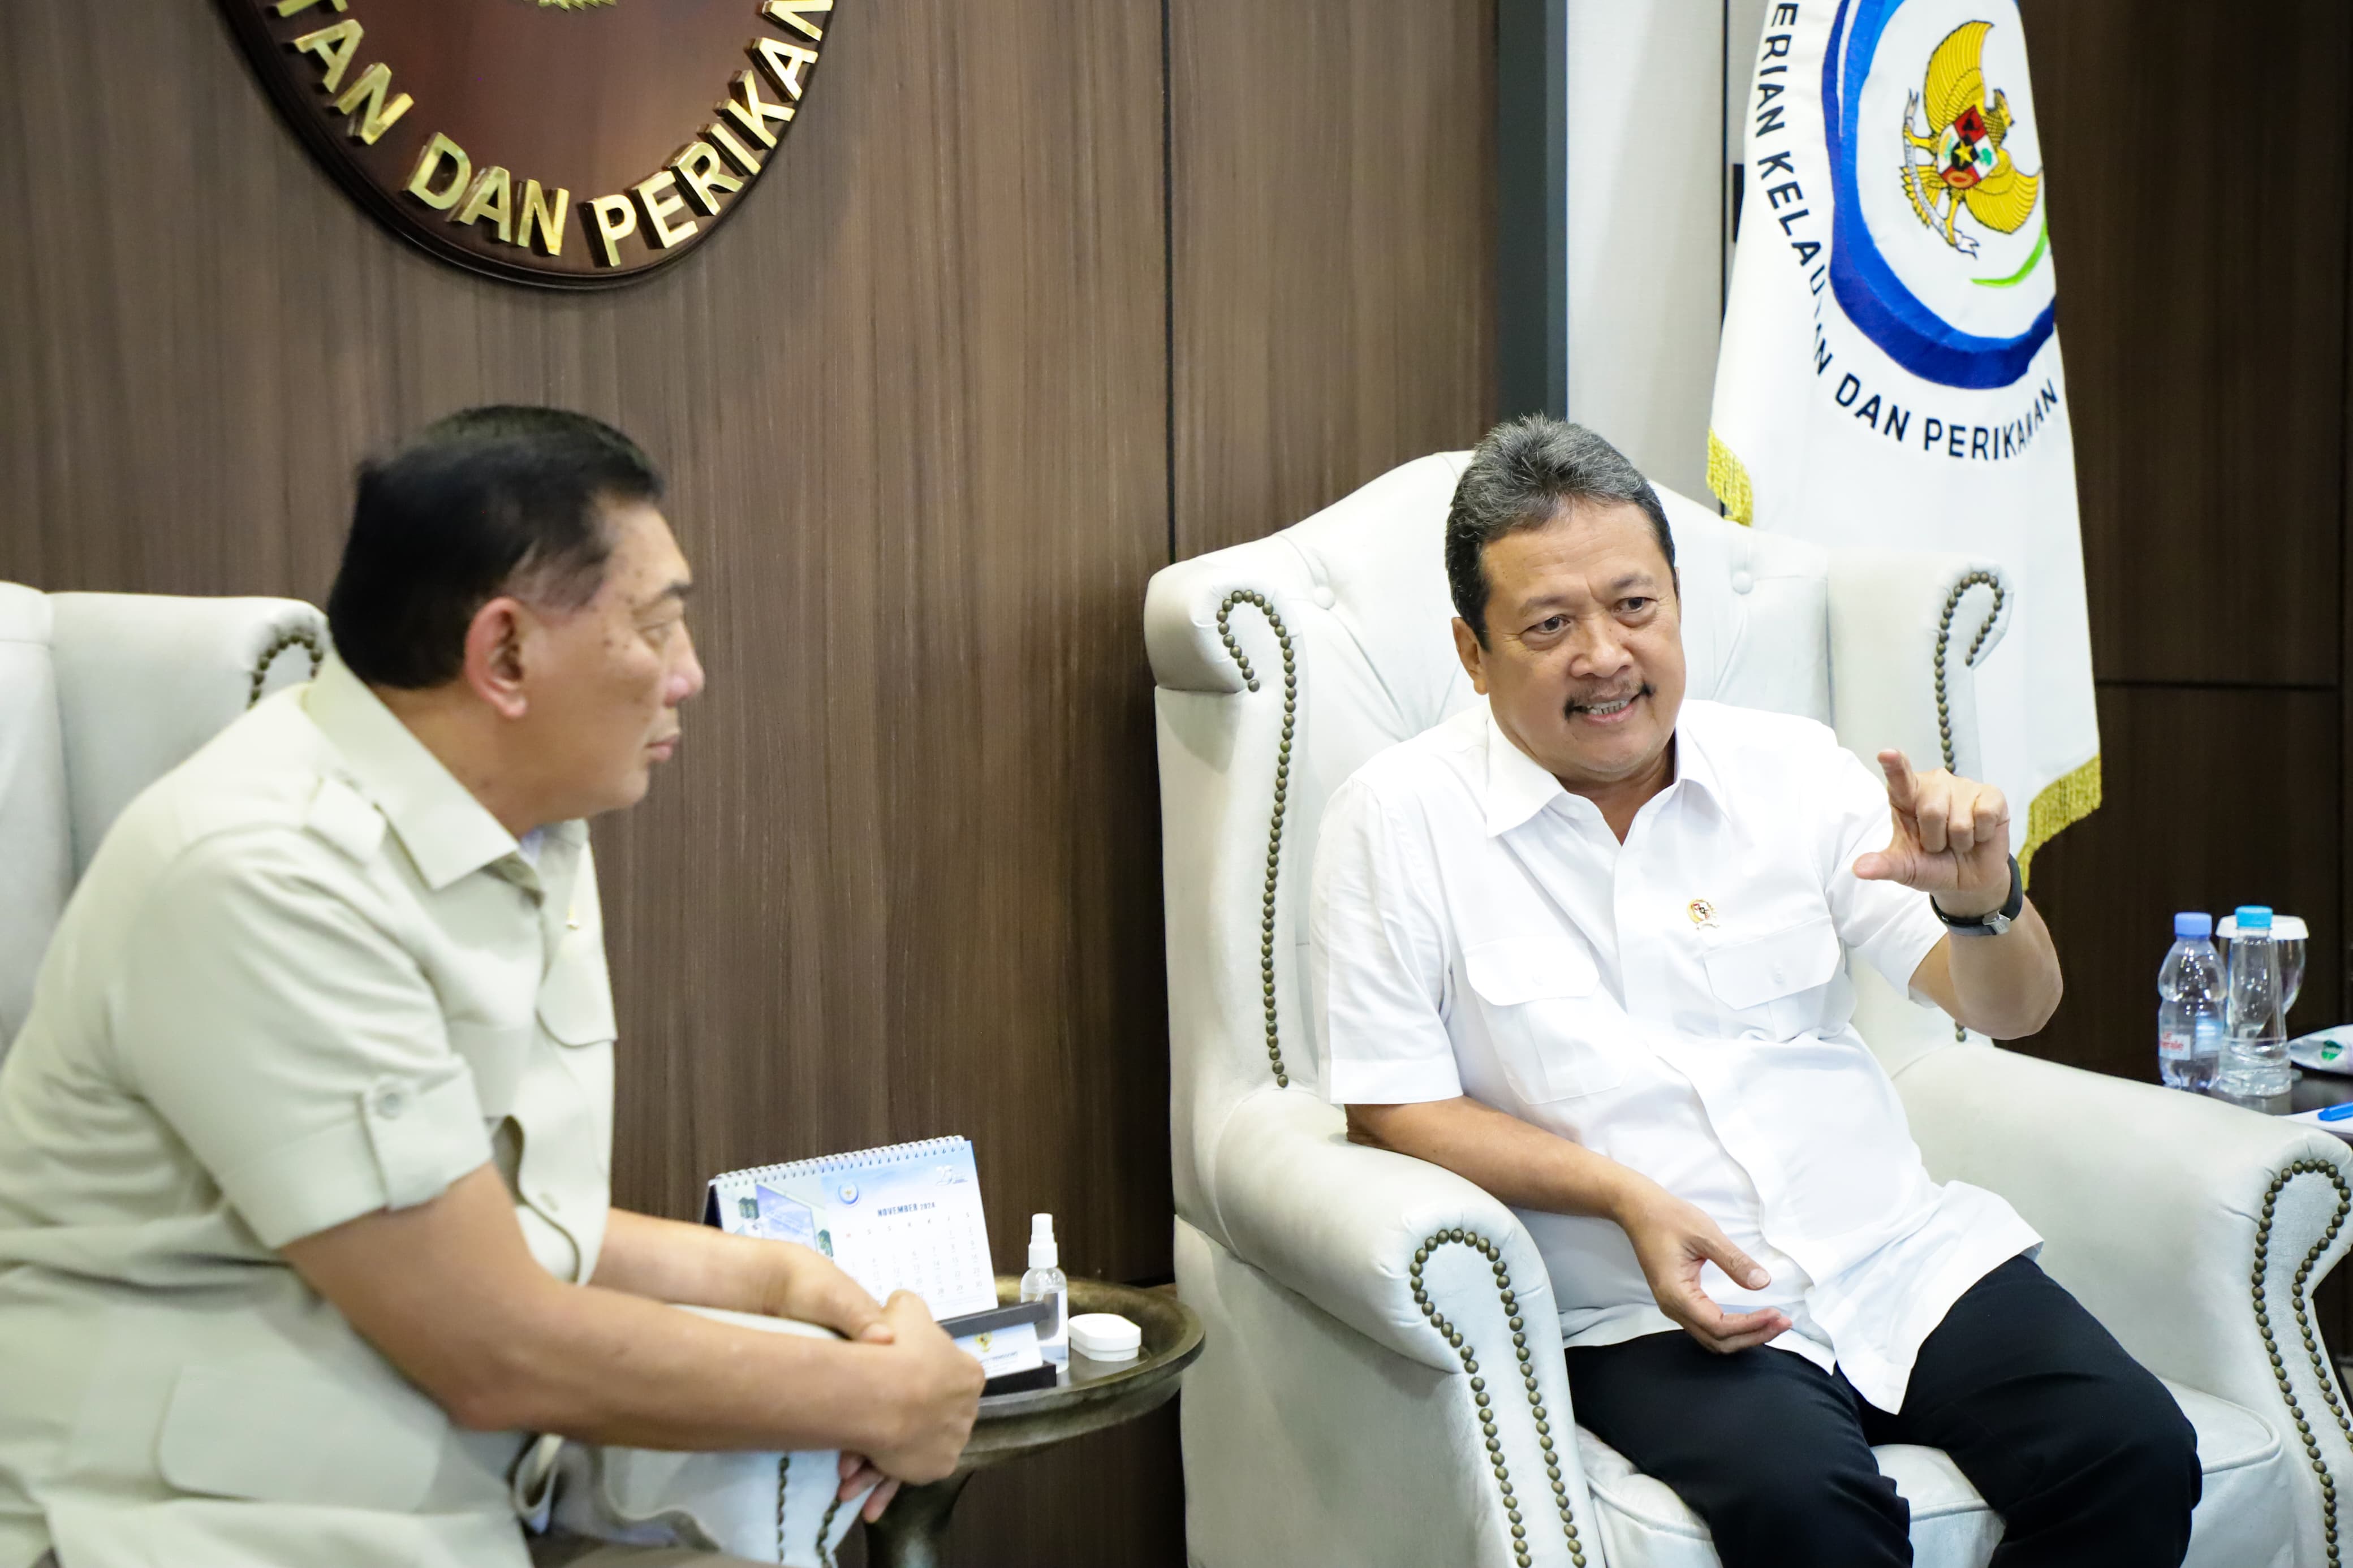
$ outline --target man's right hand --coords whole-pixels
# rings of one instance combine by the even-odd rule
[[[1612,1219],[1627,1235],[1661,1310],[1710,1350],[1726,1354],[1766,1342],[1791,1327],[1788,1315],[1774,1310],[1729,1315],[1699,1289],[1700,1270],[1712,1260],[1743,1288],[1760,1289],[1770,1282],[1765,1270],[1736,1248],[1704,1212],[1633,1171],[1568,1140],[1465,1096],[1446,1100],[1384,1105],[1351,1103],[1347,1110],[1350,1140],[1419,1158],[1455,1172],[1514,1207]]]
[[[1747,1313],[1727,1313],[1700,1289],[1699,1281],[1704,1264],[1712,1261],[1737,1284],[1755,1290],[1770,1283],[1767,1271],[1733,1245],[1705,1212],[1629,1171],[1625,1194],[1613,1207],[1611,1216],[1627,1234],[1660,1310],[1709,1350],[1725,1355],[1765,1343],[1790,1328],[1788,1316],[1774,1309]]]
[[[959,1349],[934,1320],[920,1297],[903,1290],[893,1293],[882,1309],[881,1320],[893,1332],[891,1345],[875,1347],[893,1358],[900,1384],[901,1435],[889,1444],[874,1446],[867,1456],[875,1468],[895,1479],[922,1485],[951,1475],[970,1435],[986,1375],[979,1362]]]

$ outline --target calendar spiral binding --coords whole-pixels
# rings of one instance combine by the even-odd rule
[[[771,1181],[806,1175],[820,1175],[899,1164],[912,1158],[962,1152],[972,1147],[965,1136],[947,1136],[882,1146],[817,1158],[765,1165],[724,1173],[716,1181]]]

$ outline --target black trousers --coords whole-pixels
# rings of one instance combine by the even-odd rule
[[[1724,1568],[1892,1568],[1911,1563],[1907,1506],[1873,1462],[1873,1444],[1908,1443],[1943,1448],[2006,1523],[1993,1568],[2179,1568],[2201,1484],[2192,1429],[2169,1394],[2064,1290],[2023,1256],[2005,1263],[1969,1289],[1922,1346],[1899,1414],[1866,1404],[1841,1375],[1767,1346],[1720,1357],[1679,1331],[1566,1352],[1575,1416],[1647,1474],[1669,1485],[1710,1527]]]

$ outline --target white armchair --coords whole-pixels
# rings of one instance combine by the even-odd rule
[[[1441,1168],[1345,1142],[1341,1114],[1321,1100],[1304,994],[1304,899],[1324,801],[1363,760],[1476,700],[1452,653],[1440,551],[1444,512],[1467,453],[1405,464],[1316,516],[1268,538],[1170,566],[1151,582],[1145,631],[1156,681],[1172,1052],[1172,1125],[1177,1287],[1209,1329],[1182,1407],[1190,1555],[1203,1568],[1259,1564],[1704,1565],[1716,1562],[1704,1528],[1669,1490],[1575,1426],[1548,1278],[1533,1242],[1504,1205]],[[1931,1173],[1999,1191],[2048,1239],[2041,1262],[2172,1388],[2196,1427],[2206,1482],[2189,1561],[2217,1568],[2337,1563],[2337,1486],[2353,1476],[2353,1420],[2311,1319],[2310,1292],[2347,1247],[2353,1162],[2337,1141],[2212,1101],[2058,1067],[1969,1039],[1855,964],[1859,1026],[1896,1081]],[[1662,491],[1678,548],[1690,695],[1822,718],[1863,757],[1890,743],[1970,772],[1977,764],[1971,667],[2000,637],[2009,592],[1996,565],[1953,556],[1839,553],[1742,528]],[[1891,1446],[1878,1458],[1910,1501],[1919,1563],[1982,1565],[2000,1525],[1941,1452]]]

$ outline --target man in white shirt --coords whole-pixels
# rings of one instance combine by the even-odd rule
[[[1848,951],[1973,1029],[2008,1039],[2038,1031],[2059,1001],[2061,973],[2047,931],[2020,889],[2001,793],[1883,752],[1881,781],[1812,721],[1685,700],[1672,540],[1655,492],[1618,452],[1583,428],[1534,416],[1493,431],[1457,487],[1445,539],[1459,655],[1486,703],[1373,759],[1332,797],[1317,853],[1311,918],[1312,971],[1328,1097],[1347,1108],[1351,1138],[1451,1168],[1513,1205],[1542,1249],[1555,1285],[1578,1420],[1680,1494],[1709,1525],[1724,1564],[1908,1564],[1908,1509],[1871,1458],[1873,1443],[1943,1447],[2006,1521],[1996,1565],[2179,1564],[2200,1483],[2191,1429],[2164,1388],[2031,1259],[2040,1237],[1996,1194],[1928,1179],[1891,1082],[1851,1025]]]

